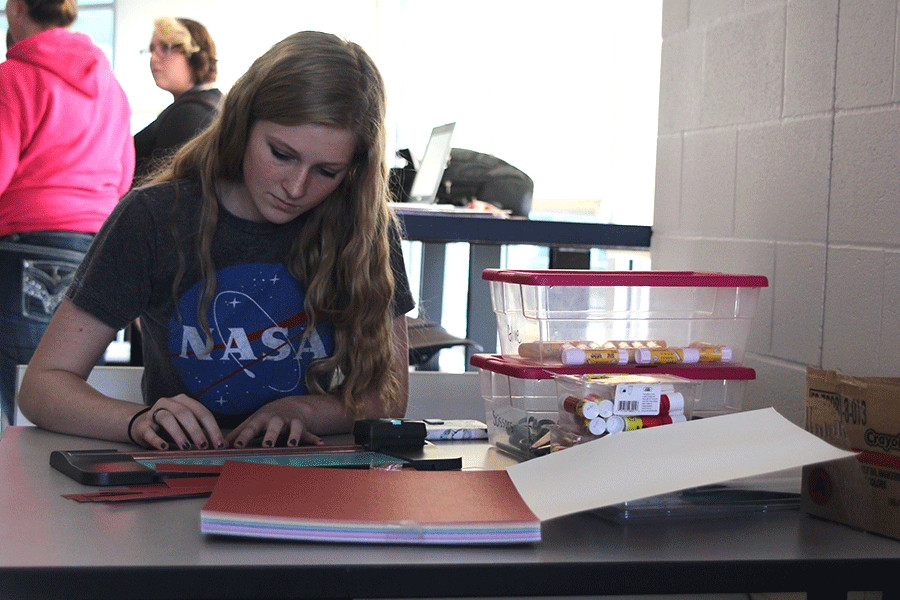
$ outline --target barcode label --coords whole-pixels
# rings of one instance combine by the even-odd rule
[[[648,415],[655,415],[659,413],[660,407],[661,386],[656,384],[625,384],[617,386],[614,404],[614,414],[627,416]]]

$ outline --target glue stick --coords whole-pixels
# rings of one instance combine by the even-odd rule
[[[623,349],[584,349],[568,345],[561,349],[561,362],[565,365],[604,364],[609,365],[624,364],[628,362],[628,351]]]
[[[599,416],[603,418],[608,418],[613,415],[614,409],[614,402],[608,399],[603,399],[598,402],[599,406]]]
[[[719,346],[715,347],[709,347],[697,348],[699,351],[699,362],[731,362],[732,358],[732,348],[725,346]]]
[[[701,361],[708,362],[720,361],[723,362],[731,362],[732,358],[732,348],[712,343],[695,341],[690,343],[688,347],[696,348],[701,351]]]
[[[602,435],[607,432],[607,420],[601,417],[597,417],[590,420],[587,424],[587,428],[589,432],[593,435],[598,436]]]
[[[639,349],[635,351],[635,361],[639,364],[650,364],[689,363],[695,363],[700,361],[700,350],[695,348],[667,348],[654,350],[646,349]]]
[[[687,418],[683,415],[643,416],[627,416],[625,417],[616,415],[609,418],[606,423],[608,432],[612,434],[627,431],[631,431],[644,428],[664,425],[674,423],[685,422]]]
[[[602,397],[593,393],[585,395],[585,399],[592,401],[598,404],[599,408],[599,416],[605,419],[613,414],[615,405],[613,401]]]
[[[600,404],[596,401],[585,398],[580,398],[570,395],[563,402],[563,408],[568,412],[579,416],[588,421],[600,416]]]
[[[660,395],[660,410],[657,416],[666,415],[670,415],[671,416],[684,414],[685,403],[683,394],[677,392],[664,394]]]
[[[654,350],[646,349],[639,349],[635,351],[635,361],[639,364],[655,364],[711,362],[730,362],[732,355],[731,348],[723,346],[704,348],[694,348],[690,347],[658,349]]]

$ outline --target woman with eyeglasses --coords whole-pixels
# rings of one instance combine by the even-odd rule
[[[134,136],[137,164],[135,172],[135,183],[140,184],[142,179],[153,170],[154,164],[166,158],[208,125],[214,117],[222,98],[222,92],[214,87],[217,75],[216,46],[210,34],[202,24],[189,19],[163,17],[155,20],[154,29],[148,50],[151,72],[157,86],[173,95],[174,101],[150,124]]]
[[[85,35],[67,30],[77,17],[76,0],[7,0],[5,8],[9,27],[7,60],[0,64],[0,333],[0,411],[5,422],[15,422],[14,396],[16,364],[27,364],[95,233],[131,185],[134,165],[130,105],[102,50]]]
[[[350,432],[356,419],[404,416],[408,398],[408,338],[405,314],[414,307],[401,253],[399,228],[388,204],[384,81],[373,61],[361,47],[331,34],[304,32],[287,37],[259,58],[228,92],[214,124],[185,145],[149,185],[131,190],[107,220],[26,371],[20,394],[21,411],[35,424],[58,432],[134,443],[158,449],[245,447],[258,438],[262,446],[322,444],[321,435]],[[101,394],[85,382],[95,361],[119,329],[139,316],[142,322],[144,355],[144,407]]]

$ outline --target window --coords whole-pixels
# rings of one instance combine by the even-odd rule
[[[457,123],[452,146],[496,155],[528,173],[535,181],[534,218],[578,219],[644,225],[652,223],[655,172],[662,3],[555,1],[551,3],[457,0],[453,3],[381,0],[379,40],[375,56],[387,80],[393,146],[422,154],[432,127],[453,121]],[[446,245],[441,323],[453,336],[466,337],[467,301],[458,283],[468,281],[468,244]],[[593,250],[590,265],[595,269],[650,269],[647,252]],[[549,258],[547,248],[508,245],[500,258],[504,268],[547,268]],[[439,361],[441,371],[462,371],[468,367],[462,346],[441,351]],[[419,289],[420,245],[412,241],[407,248],[407,264],[413,289]]]
[[[662,2],[584,2],[580,0],[556,0],[552,2],[507,2],[475,0],[457,0],[453,2],[380,2],[381,22],[378,62],[389,67],[387,74],[391,115],[396,121],[396,147],[422,153],[432,127],[453,121],[457,123],[452,146],[494,154],[528,173],[535,181],[535,210],[574,209],[594,213],[594,220],[646,225],[652,222],[655,170]]]
[[[88,35],[104,52],[114,65],[114,25],[115,7],[114,2],[107,0],[79,0],[78,5],[79,11],[77,19],[70,29]],[[0,29],[5,39],[8,27],[5,10],[0,10]]]

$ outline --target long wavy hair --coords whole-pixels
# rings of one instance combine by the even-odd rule
[[[349,169],[338,188],[309,213],[305,224],[296,237],[284,264],[306,290],[305,305],[309,326],[305,335],[309,335],[317,322],[325,317],[333,322],[335,336],[334,355],[313,363],[307,373],[307,386],[312,393],[335,393],[354,417],[363,415],[362,392],[376,391],[388,409],[398,406],[401,386],[394,370],[393,319],[392,305],[394,282],[390,261],[389,232],[394,217],[388,207],[384,82],[374,62],[360,46],[328,33],[300,32],[287,37],[257,59],[226,95],[217,118],[208,129],[182,147],[167,166],[155,176],[154,182],[174,181],[187,177],[200,179],[203,192],[201,213],[195,234],[203,284],[197,315],[209,340],[212,336],[205,316],[215,289],[215,267],[211,258],[211,244],[218,220],[219,205],[215,193],[216,180],[243,182],[242,165],[250,128],[257,121],[266,120],[285,126],[312,124],[351,130],[356,136],[356,147]],[[179,266],[172,294],[185,273],[184,249],[179,248]],[[173,226],[180,202],[176,201],[173,216]],[[323,381],[338,381],[332,389]]]

